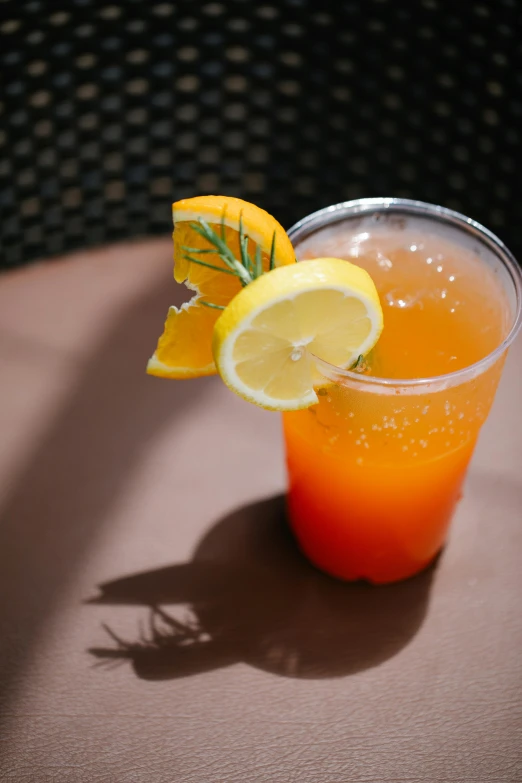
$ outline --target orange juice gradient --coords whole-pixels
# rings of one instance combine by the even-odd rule
[[[318,361],[319,404],[307,410],[283,414],[289,481],[288,503],[290,522],[303,552],[320,568],[344,580],[366,579],[377,584],[403,579],[423,569],[442,548],[481,426],[489,413],[505,359],[505,349],[492,356],[513,327],[514,313],[500,269],[484,260],[479,245],[469,241],[431,221],[371,215],[366,218],[327,225],[295,244],[298,259],[325,256],[343,257],[367,269],[376,283],[384,313],[384,330],[362,373],[343,373]],[[465,369],[485,359],[475,370]]]

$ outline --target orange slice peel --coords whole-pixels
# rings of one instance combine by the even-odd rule
[[[161,377],[179,379],[211,375],[217,372],[212,353],[212,338],[214,326],[222,311],[242,288],[246,281],[232,272],[218,252],[217,248],[202,235],[201,226],[207,226],[223,239],[233,257],[241,258],[240,225],[243,233],[244,249],[252,259],[257,259],[264,272],[269,270],[273,252],[273,265],[278,268],[295,262],[294,250],[283,227],[270,215],[259,207],[237,198],[222,196],[201,196],[176,202],[173,206],[174,235],[174,279],[195,293],[192,299],[179,308],[172,306],[168,311],[163,333],[159,339],[156,349],[147,366],[147,373]]]

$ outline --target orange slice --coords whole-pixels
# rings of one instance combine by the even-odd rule
[[[268,271],[273,238],[275,234],[275,267],[295,263],[295,253],[286,233],[280,224],[265,211],[250,203],[234,197],[218,196],[203,196],[179,201],[173,204],[174,238],[174,278],[179,283],[183,283],[195,293],[194,297],[180,308],[172,306],[168,312],[163,333],[160,338],[155,352],[147,364],[147,373],[168,378],[189,378],[217,373],[211,347],[214,325],[222,311],[206,306],[204,301],[224,308],[241,289],[241,283],[235,276],[187,261],[185,246],[197,250],[213,250],[212,245],[192,228],[191,224],[204,219],[220,236],[222,220],[225,226],[225,242],[236,258],[240,258],[239,235],[239,224],[242,217],[244,233],[249,238],[248,247],[250,255],[254,257],[256,245],[260,248],[263,268]],[[197,255],[204,262],[225,270],[227,266],[215,251]]]

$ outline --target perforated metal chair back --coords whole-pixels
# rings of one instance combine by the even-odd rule
[[[287,227],[300,217],[324,205],[356,197],[382,195],[413,197],[458,209],[490,226],[522,257],[522,214],[516,156],[522,136],[522,15],[518,0],[494,0],[462,4],[447,0],[424,0],[406,5],[389,0],[289,0],[198,2],[194,0],[73,0],[4,0],[0,5],[0,56],[3,75],[0,142],[1,262],[6,267],[110,240],[170,232],[170,201],[199,193],[218,192],[245,197],[268,209]]]

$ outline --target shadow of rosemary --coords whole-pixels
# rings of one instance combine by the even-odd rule
[[[436,563],[422,574],[404,582],[383,587],[337,581],[314,569],[299,552],[286,523],[282,496],[245,506],[216,523],[201,540],[191,561],[117,579],[100,586],[100,594],[88,603],[146,606],[146,622],[142,622],[134,639],[126,639],[104,624],[112,644],[88,650],[102,663],[130,661],[137,676],[149,680],[185,677],[240,662],[286,677],[325,678],[345,676],[376,665],[398,653],[415,635],[425,616]]]

